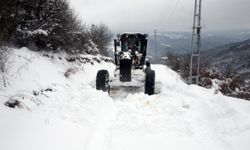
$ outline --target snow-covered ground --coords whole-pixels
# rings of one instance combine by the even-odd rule
[[[65,60],[66,55],[60,54],[53,54],[45,55],[22,48],[13,50],[12,56],[10,59],[10,69],[8,73],[8,87],[4,89],[1,84],[0,95],[0,150],[141,150],[164,150],[168,149],[175,150],[248,150],[250,146],[250,102],[224,96],[212,89],[206,89],[193,85],[186,85],[176,73],[165,66],[161,65],[152,65],[156,72],[156,81],[160,83],[161,89],[160,93],[152,96],[144,95],[143,91],[137,93],[129,94],[125,97],[115,97],[111,98],[108,94],[95,89],[95,80],[96,74],[99,69],[108,69],[111,74],[115,67],[113,64],[102,61],[99,63],[95,61],[89,63],[69,62]],[[4,103],[11,98],[22,102],[24,109],[13,109],[5,106]],[[68,78],[63,74],[71,70]],[[89,58],[99,59],[99,57],[85,56]]]

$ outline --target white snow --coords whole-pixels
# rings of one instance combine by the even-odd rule
[[[42,34],[46,36],[48,36],[48,35],[47,31],[40,29],[38,29],[33,31],[29,34]]]
[[[27,30],[16,29],[21,32],[26,33],[30,36],[35,35],[43,35],[48,36],[48,32],[45,30],[41,29],[37,29],[32,31],[29,30],[25,31]]]
[[[0,150],[7,150],[121,150],[164,150],[168,149],[175,150],[214,150],[248,150],[250,145],[249,141],[250,137],[250,102],[225,96],[219,93],[215,95],[215,89],[206,89],[193,85],[188,85],[183,82],[179,75],[167,67],[162,65],[151,65],[156,73],[156,81],[161,85],[161,92],[152,96],[145,95],[142,91],[127,93],[125,97],[111,97],[106,93],[95,90],[95,80],[96,74],[99,69],[107,69],[111,74],[115,68],[113,64],[102,61],[83,64],[76,62],[69,63],[65,60],[66,54],[51,54],[44,56],[40,53],[32,52],[25,48],[13,50],[13,55],[9,61],[12,66],[8,73],[9,77],[7,81],[9,82],[7,89],[1,86],[0,93]],[[3,105],[10,97],[19,100],[27,106],[30,110],[9,108]],[[76,68],[76,73],[67,78],[63,74],[71,68]],[[89,58],[98,58],[101,56],[86,56]],[[33,95],[33,91],[39,92],[38,96]],[[53,91],[44,91],[49,88]]]
[[[131,57],[129,52],[123,52],[121,58],[124,59],[130,59]]]
[[[162,33],[164,34],[159,34],[166,37],[172,40],[181,39],[187,39],[188,37],[182,34],[174,33]]]

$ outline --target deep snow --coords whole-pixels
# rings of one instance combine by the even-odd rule
[[[44,56],[40,53],[30,51],[25,48],[13,50],[12,56],[9,62],[11,67],[8,73],[8,88],[0,88],[0,150],[7,150],[97,150],[164,150],[168,149],[175,150],[207,150],[215,149],[218,150],[248,150],[250,145],[249,141],[250,137],[250,102],[221,95],[220,93],[216,94],[215,89],[206,89],[193,85],[186,85],[181,79],[178,74],[167,67],[162,65],[152,65],[156,72],[156,80],[160,85],[161,92],[152,96],[144,95],[143,90],[133,94],[125,93],[124,97],[111,97],[106,93],[95,90],[95,80],[96,74],[99,69],[108,69],[111,75],[115,67],[113,64],[102,61],[83,64],[78,62],[68,62],[63,58],[68,57],[64,54],[51,54]],[[10,98],[19,100],[31,110],[25,109],[12,109],[3,105]],[[67,78],[63,75],[70,68],[75,72]],[[90,58],[100,59],[100,56],[83,56]],[[34,92],[40,94],[35,97]]]

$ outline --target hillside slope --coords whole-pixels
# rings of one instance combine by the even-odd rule
[[[192,33],[180,32],[159,32],[156,37],[156,44],[155,42],[155,37],[154,33],[149,35],[148,46],[148,55],[152,57],[151,59],[153,63],[158,63],[165,64],[165,61],[161,60],[162,57],[166,56],[167,52],[169,52],[180,55],[187,54],[191,52]],[[202,51],[206,51],[209,52],[209,50],[222,46],[226,44],[238,41],[242,41],[250,38],[250,36],[249,32],[245,31],[245,32],[241,31],[243,32],[232,33],[228,32],[223,33],[218,33],[206,32],[202,33]]]
[[[250,39],[240,42],[238,42],[229,44],[213,49],[210,50],[203,53],[203,56],[206,61],[211,62],[210,65],[213,66],[214,66],[222,70],[227,70],[229,67],[233,72],[237,72],[237,73],[247,77],[250,79]]]
[[[61,54],[49,54],[43,55],[23,48],[13,50],[13,54],[10,61],[12,67],[8,73],[8,87],[0,89],[0,149],[7,150],[53,150],[57,149],[64,150],[125,150],[123,149],[136,150],[140,149],[149,150],[155,149],[160,150],[170,149],[173,150],[198,150],[202,149],[207,150],[215,149],[224,150],[247,150],[250,146],[249,142],[250,134],[250,103],[244,100],[227,97],[220,94],[215,94],[214,89],[206,89],[193,85],[186,85],[176,73],[167,67],[162,65],[152,65],[156,72],[156,81],[160,83],[161,93],[152,96],[144,95],[143,91],[133,94],[129,94],[124,98],[117,97],[112,98],[106,93],[95,90],[95,80],[96,72],[100,69],[108,69],[111,75],[115,67],[112,63],[105,62],[101,56],[81,56],[82,63],[77,60],[68,62],[66,59],[68,56]],[[6,107],[4,103],[11,98],[22,102],[23,109],[14,109]],[[67,79],[64,74],[70,70],[75,70],[70,72]]]

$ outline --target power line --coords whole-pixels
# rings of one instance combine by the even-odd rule
[[[173,9],[168,16],[167,18],[166,16],[166,22],[164,23],[168,23],[170,18],[174,15],[175,12],[180,0],[177,0],[175,4]],[[172,0],[169,0],[168,3],[169,4],[170,4]]]
[[[180,0],[177,0],[177,1],[173,10],[170,16],[171,18],[175,12],[176,9],[178,5]]]

